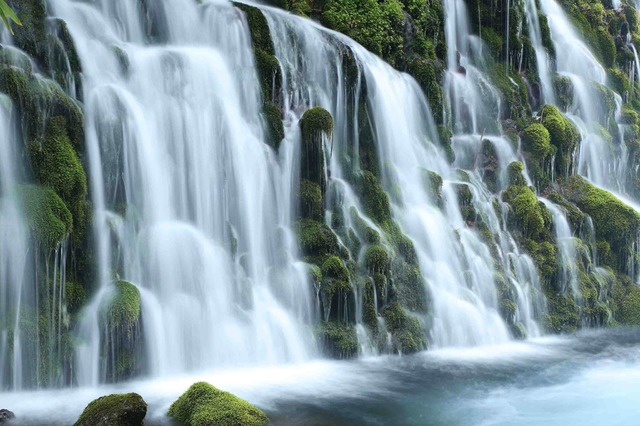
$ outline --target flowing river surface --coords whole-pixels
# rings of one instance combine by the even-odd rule
[[[11,407],[26,425],[71,424],[89,401],[99,396],[118,391],[139,392],[149,404],[148,425],[170,424],[165,414],[170,404],[196,380],[206,380],[243,397],[265,409],[275,425],[413,425],[542,425],[628,425],[636,422],[640,395],[640,329],[615,329],[580,333],[574,336],[541,338],[523,342],[469,349],[437,350],[404,357],[382,357],[348,361],[314,361],[279,367],[201,373],[193,376],[172,377],[93,388],[3,394],[2,403]]]

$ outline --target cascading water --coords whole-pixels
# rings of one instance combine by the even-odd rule
[[[549,58],[549,54],[543,44],[540,24],[539,19],[537,2],[534,0],[526,0],[525,3],[529,37],[535,50],[537,74],[540,80],[542,95],[541,104],[545,103],[550,104],[555,104],[555,92],[552,81],[551,74],[551,68]]]
[[[154,375],[235,364],[268,363],[306,359],[312,352],[311,337],[305,327],[314,321],[315,313],[304,267],[297,260],[289,229],[294,206],[292,196],[293,166],[283,167],[264,142],[260,118],[260,96],[248,30],[241,13],[226,2],[211,2],[201,5],[188,1],[164,1],[148,4],[149,10],[102,1],[92,5],[65,0],[53,1],[54,12],[67,21],[84,65],[88,148],[100,269],[100,292],[86,310],[79,328],[83,343],[77,351],[79,384],[96,383],[105,379],[104,342],[100,332],[101,298],[106,296],[116,273],[138,285],[142,298],[142,325],[145,337],[144,350],[149,372]],[[158,19],[155,36],[163,45],[149,43],[144,14],[151,13]],[[293,162],[293,152],[281,152],[281,157]]]

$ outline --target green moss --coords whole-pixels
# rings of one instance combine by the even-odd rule
[[[537,123],[532,124],[523,131],[521,135],[523,149],[528,152],[534,155],[536,158],[541,160],[554,153],[556,148],[551,145],[551,139],[549,131],[541,124]]]
[[[422,57],[417,57],[408,63],[408,73],[414,77],[424,92],[429,102],[434,118],[435,122],[441,122],[443,111],[443,96],[441,83],[443,79],[444,71],[445,67],[443,62],[433,59],[429,59]]]
[[[345,34],[357,41],[370,51],[382,57],[393,65],[402,60],[403,42],[404,14],[402,4],[397,0],[327,0],[324,4],[321,21],[325,26]]]
[[[169,407],[168,415],[184,426],[210,426],[214,425],[221,426],[260,426],[268,424],[268,418],[261,410],[248,402],[230,393],[220,390],[206,382],[199,382],[194,384]]]
[[[130,283],[125,281],[117,281],[115,284],[115,294],[108,307],[107,312],[107,316],[110,323],[117,327],[121,327],[125,329],[132,329],[140,318],[141,300],[140,292],[137,287]]]
[[[403,353],[410,353],[417,352],[426,348],[426,338],[419,319],[409,313],[398,303],[396,301],[383,309],[382,314],[388,330],[393,335],[394,347],[395,350]]]
[[[300,125],[302,134],[302,178],[318,184],[323,189],[325,185],[324,150],[323,142],[323,138],[331,136],[333,129],[333,120],[330,113],[321,107],[316,107],[308,110],[304,113],[300,121]]]
[[[301,250],[303,254],[309,258],[314,258],[323,257],[330,254],[334,254],[338,252],[338,243],[337,238],[331,229],[319,222],[308,219],[304,219],[297,222],[296,228]]]
[[[523,174],[524,170],[524,165],[520,162],[513,162],[509,164],[507,171],[510,186],[511,185],[522,186],[526,186],[527,182]]]
[[[388,194],[384,190],[374,174],[368,171],[364,171],[358,183],[358,188],[366,215],[380,226],[387,226],[391,220],[391,208]]]
[[[387,251],[384,247],[378,245],[376,246],[372,246],[368,248],[365,257],[365,263],[368,270],[373,273],[381,273],[383,274],[389,272],[390,262],[390,257]]]
[[[348,282],[350,278],[349,271],[341,260],[336,256],[331,256],[323,263],[322,268],[322,276],[326,278],[332,278],[343,281]]]
[[[640,288],[633,286],[624,299],[622,306],[622,321],[624,325],[640,326]]]
[[[609,264],[616,271],[627,271],[629,267],[628,260],[633,254],[633,249],[640,227],[640,215],[632,208],[624,204],[609,192],[595,187],[581,177],[574,176],[567,179],[562,188],[563,195],[569,200],[573,202],[584,212],[591,216],[596,230],[596,238],[607,242],[610,246],[613,253],[613,263]]]
[[[312,219],[318,221],[322,221],[324,216],[323,194],[319,185],[308,180],[304,180],[301,182],[299,195],[302,218]]]
[[[559,75],[553,77],[553,82],[558,103],[558,105],[562,110],[566,110],[573,104],[574,98],[574,90],[572,81],[570,77]]]
[[[284,138],[284,127],[281,115],[282,115],[280,108],[270,102],[266,102],[263,108],[263,117],[265,121],[267,132],[267,143],[277,151],[279,148],[281,142]]]
[[[530,236],[538,236],[543,230],[545,225],[543,208],[545,210],[547,208],[539,203],[535,194],[531,189],[523,185],[515,185],[510,187],[503,194],[503,200],[510,205],[515,218],[516,222],[524,234]]]
[[[64,240],[64,238],[72,232],[73,226],[72,216],[69,210],[65,204],[55,192],[51,189],[33,185],[24,185],[19,187],[19,194],[23,210],[30,228],[36,240],[43,244],[49,248],[53,248]]]
[[[545,325],[548,330],[554,333],[568,333],[575,332],[580,325],[580,320],[579,309],[574,299],[568,295],[554,294],[550,297],[547,297],[549,305],[549,313],[545,317]]]
[[[402,306],[414,312],[427,313],[428,307],[427,293],[425,287],[425,281],[417,265],[395,259],[392,263],[392,272],[391,274],[394,279],[394,283],[395,297]]]
[[[441,205],[442,201],[442,196],[443,178],[438,174],[430,170],[422,169],[421,171],[423,176],[422,177],[423,184],[432,201],[434,201],[437,205]]]
[[[83,307],[87,300],[87,296],[84,287],[80,284],[76,282],[72,281],[67,281],[65,284],[65,300],[67,308],[69,312],[73,313],[77,312]]]
[[[135,393],[129,393],[127,394],[114,394],[101,397],[91,402],[85,409],[77,421],[74,426],[124,426],[143,425],[147,410],[147,405],[141,396]]]
[[[328,355],[334,358],[338,358],[342,359],[355,357],[358,352],[358,342],[356,332],[353,326],[344,324],[345,323],[334,321],[320,323],[316,328],[316,335],[320,341],[324,352]]]
[[[580,134],[573,124],[554,106],[545,105],[540,112],[542,123],[549,133],[551,142],[557,149],[556,168],[561,175],[566,175],[571,167],[573,159],[573,154],[580,140]]]

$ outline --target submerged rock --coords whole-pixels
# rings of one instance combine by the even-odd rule
[[[4,424],[8,423],[12,420],[15,419],[15,414],[12,412],[6,409],[0,409],[0,424]]]
[[[77,421],[74,426],[139,426],[144,424],[144,419],[147,412],[147,404],[139,394],[132,393],[126,394],[114,394],[101,397],[89,403]]]
[[[261,426],[268,424],[268,418],[262,411],[248,402],[230,393],[220,390],[205,382],[196,382],[182,396],[171,405],[168,415],[173,418],[180,424],[187,426]]]

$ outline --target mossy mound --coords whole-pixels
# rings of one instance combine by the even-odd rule
[[[340,359],[353,358],[358,354],[358,342],[356,333],[354,327],[337,321],[322,322],[323,323],[316,327],[316,335],[320,341],[324,352],[329,356]]]
[[[511,185],[503,194],[503,200],[508,203],[511,207],[517,227],[524,235],[535,238],[545,229],[545,217],[548,216],[548,211],[544,205],[538,201],[534,192],[528,187],[524,185]]]
[[[139,426],[144,425],[144,421],[147,411],[147,405],[141,396],[135,393],[129,393],[127,394],[114,394],[101,397],[93,401],[86,407],[74,426]]]
[[[368,248],[365,255],[365,263],[368,270],[373,273],[379,273],[383,274],[388,273],[390,266],[390,258],[389,254],[383,246],[377,245]]]
[[[140,292],[136,286],[126,281],[117,281],[115,284],[115,294],[108,307],[107,312],[108,321],[112,324],[118,327],[123,327],[130,330],[140,318],[141,304],[141,299]]]
[[[541,123],[547,130],[550,136],[550,142],[557,148],[556,169],[560,175],[566,175],[571,168],[574,153],[580,141],[580,135],[573,123],[566,118],[556,107],[550,105],[546,105],[540,110]]]
[[[549,132],[545,126],[538,123],[534,123],[527,127],[521,134],[523,149],[528,152],[534,155],[536,158],[541,160],[554,153],[556,148],[551,145],[551,137]]]
[[[205,382],[199,382],[194,384],[171,405],[168,415],[184,426],[261,426],[268,424],[268,418],[261,410],[248,402],[230,393],[221,390]]]
[[[333,120],[331,114],[321,107],[315,107],[305,111],[300,121],[300,126],[302,134],[302,168],[301,173],[303,178],[319,185],[324,192],[326,184],[325,179],[325,153],[323,143],[324,138],[331,136],[333,129]]]
[[[311,219],[322,222],[324,214],[324,206],[323,204],[324,200],[322,191],[319,185],[306,179],[301,182],[300,187],[299,196],[301,212],[301,216],[304,218]]]
[[[563,184],[561,189],[564,196],[592,218],[596,232],[596,239],[604,241],[609,244],[613,255],[609,264],[615,271],[627,271],[631,268],[628,263],[634,254],[633,249],[640,227],[640,215],[632,208],[623,203],[612,194],[596,187],[580,176],[574,176],[567,179]]]
[[[36,240],[49,248],[53,248],[64,240],[65,237],[70,234],[73,228],[73,222],[71,213],[65,204],[55,192],[49,188],[32,185],[23,185],[19,187],[19,195],[24,213],[30,228]]]
[[[387,329],[393,334],[393,340],[394,350],[403,353],[413,353],[425,349],[427,344],[424,331],[418,318],[407,312],[397,301],[383,309],[382,316],[386,323]]]

